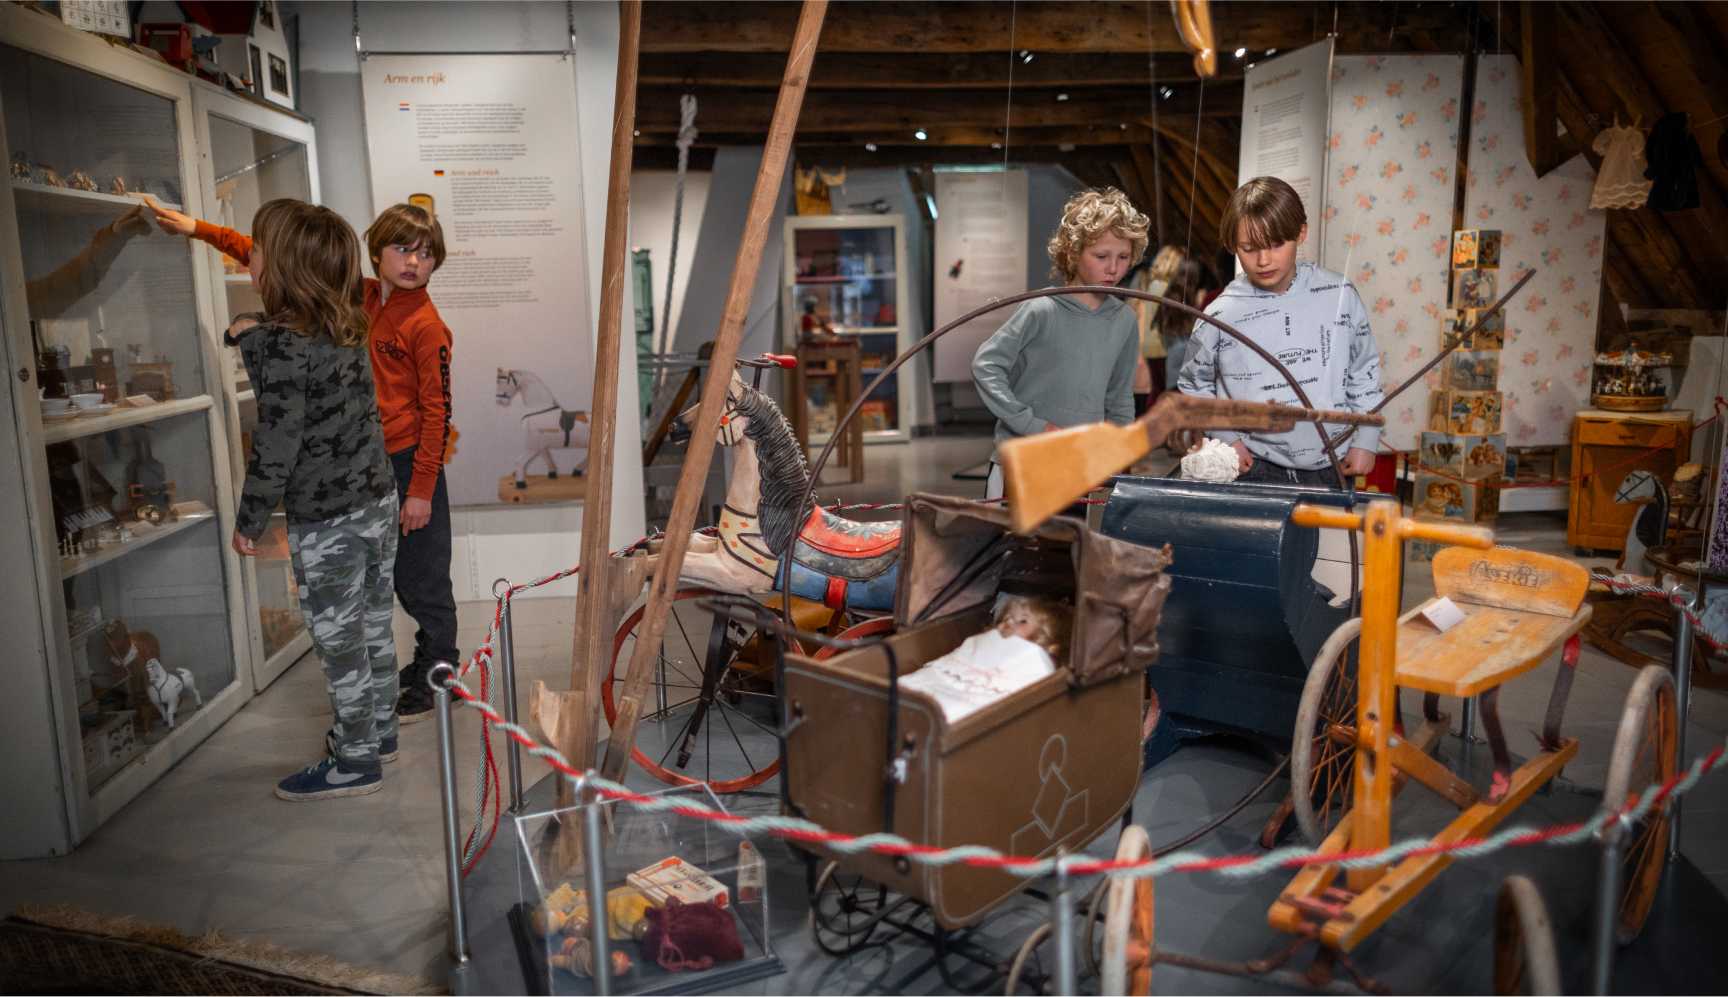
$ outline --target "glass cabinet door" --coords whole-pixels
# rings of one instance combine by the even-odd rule
[[[92,792],[153,743],[165,739],[236,678],[213,465],[213,445],[194,270],[184,239],[163,234],[143,218],[139,192],[176,208],[184,200],[174,101],[11,47],[0,45],[0,93],[46,456],[53,523],[88,787]]]
[[[212,222],[250,237],[252,218],[261,205],[276,198],[312,199],[307,146],[302,142],[214,113],[206,114],[216,209]],[[260,689],[308,648],[310,641],[297,639],[306,633],[289,559],[285,515],[278,509],[258,544],[260,555],[250,561],[262,654],[255,678]],[[230,323],[235,315],[263,310],[263,302],[253,287],[246,266],[223,253],[220,268],[226,314],[218,314],[218,321]],[[226,350],[239,407],[241,448],[235,456],[236,470],[243,470],[250,451],[252,433],[258,421],[253,390],[236,349]]]
[[[902,276],[898,270],[896,226],[861,224],[857,227],[796,228],[792,236],[792,314],[790,333],[794,340],[812,335],[835,335],[860,341],[863,377],[866,385],[899,354],[903,317],[899,313]],[[898,372],[869,395],[858,415],[867,434],[897,433],[902,430]],[[807,402],[811,427],[814,433],[830,432],[842,414],[818,379]],[[820,377],[820,370],[806,373]]]

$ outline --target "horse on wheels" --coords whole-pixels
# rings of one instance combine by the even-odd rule
[[[558,471],[550,451],[557,449],[589,449],[589,418],[585,411],[564,410],[543,382],[532,371],[497,368],[496,399],[499,407],[509,407],[513,399],[521,398],[527,411],[520,419],[524,432],[524,449],[514,471],[515,489],[527,489],[527,468],[536,457],[545,463],[548,479],[557,479]],[[579,476],[584,472],[587,462],[587,454],[577,463],[572,473]]]

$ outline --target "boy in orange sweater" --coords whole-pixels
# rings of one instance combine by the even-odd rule
[[[401,534],[395,561],[395,592],[398,601],[419,626],[413,659],[402,671],[397,714],[401,723],[414,723],[432,715],[432,701],[424,679],[434,660],[458,661],[456,609],[450,577],[451,539],[448,493],[443,464],[450,435],[450,364],[452,337],[425,290],[432,274],[446,259],[442,231],[436,219],[419,206],[398,203],[382,212],[364,236],[377,279],[366,280],[364,308],[370,320],[370,354],[385,439],[398,484]],[[243,264],[249,263],[253,240],[241,234],[150,203],[155,221],[165,231],[201,239]]]

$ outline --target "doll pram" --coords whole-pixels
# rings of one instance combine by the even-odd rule
[[[943,496],[915,494],[906,501],[892,637],[821,660],[788,654],[784,670],[786,791],[792,809],[829,829],[855,835],[888,830],[927,846],[985,845],[1013,855],[1038,856],[1082,849],[1126,814],[1140,783],[1145,668],[1156,659],[1158,618],[1169,589],[1169,552],[1091,534],[1079,520],[1057,517],[1027,536],[1012,535],[1006,509]],[[1068,601],[1075,613],[1069,657],[1052,676],[951,725],[931,697],[899,686],[890,672],[909,673],[987,627],[998,593]],[[878,899],[893,893],[927,909],[942,933],[974,923],[1030,887],[998,870],[958,865],[934,868],[874,854],[841,856],[814,845],[812,851],[880,884]],[[869,930],[847,936],[841,950],[853,950],[869,937]]]

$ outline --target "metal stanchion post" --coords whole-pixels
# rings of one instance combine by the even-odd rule
[[[455,778],[455,753],[450,684],[457,674],[450,662],[438,661],[428,673],[428,682],[433,693],[437,720],[441,800],[445,837],[444,847],[449,908],[449,955],[459,964],[468,964],[470,957],[466,928],[459,835],[458,799]]]
[[[1069,876],[1061,863],[1067,852],[1059,850],[1055,889],[1051,893],[1050,900],[1054,929],[1056,993],[1062,995],[1073,995],[1078,993],[1073,921],[1074,907]]]
[[[501,577],[494,583],[493,592],[500,601],[499,656],[505,717],[512,724],[518,724],[516,677],[514,666],[511,600],[508,598],[509,582]],[[507,770],[510,794],[510,805],[506,812],[513,815],[522,813],[525,808],[521,771],[521,748],[514,739],[506,738],[507,754]],[[505,586],[504,594],[499,593],[500,582]]]
[[[1687,741],[1687,729],[1690,703],[1693,641],[1693,625],[1687,612],[1695,610],[1700,602],[1698,592],[1690,586],[1678,585],[1671,594],[1679,600],[1679,604],[1674,606],[1674,621],[1673,675],[1675,686],[1677,725],[1676,757],[1679,767],[1688,764]],[[1672,797],[1668,802],[1671,811],[1666,860],[1671,863],[1679,857],[1683,801],[1683,797]]]
[[[1590,975],[1590,993],[1602,996],[1609,993],[1615,951],[1618,945],[1617,931],[1619,920],[1622,869],[1621,856],[1629,830],[1623,818],[1616,818],[1605,825],[1597,835],[1599,854],[1597,894],[1592,929]]]
[[[593,959],[593,978],[596,996],[605,997],[611,993],[610,965],[608,947],[608,931],[609,911],[606,900],[607,892],[603,860],[602,805],[600,796],[589,788],[589,780],[598,776],[596,771],[588,770],[577,785],[577,799],[585,802],[584,821],[584,863],[588,898],[590,942]]]

